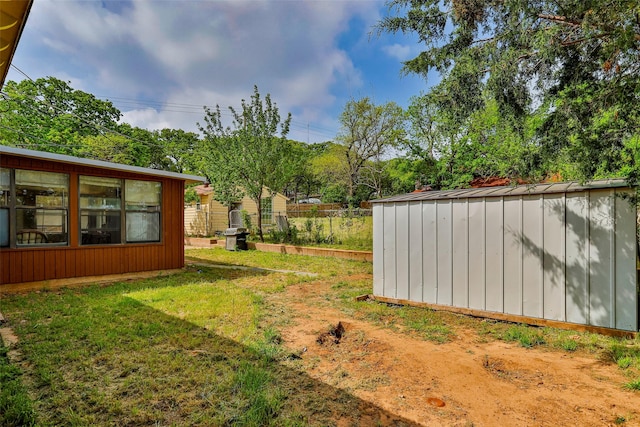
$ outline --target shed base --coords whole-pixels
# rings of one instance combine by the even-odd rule
[[[418,307],[429,308],[435,310],[462,314],[475,317],[488,318],[507,322],[518,323],[523,323],[536,326],[540,326],[594,333],[610,336],[634,339],[638,334],[638,332],[621,330],[617,329],[580,324],[516,315],[450,306],[385,297],[372,295],[368,298],[381,302]]]

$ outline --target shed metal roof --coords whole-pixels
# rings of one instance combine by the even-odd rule
[[[126,165],[103,161],[45,152],[18,148],[0,145],[0,157],[4,154],[9,154],[22,157],[66,163],[103,169],[120,171],[152,176],[162,177],[180,180],[182,180],[188,183],[205,182],[207,178],[200,176],[192,175],[135,166]]]
[[[547,183],[513,186],[506,186],[434,191],[417,192],[394,196],[382,199],[374,200],[371,203],[386,203],[431,200],[461,199],[470,198],[495,197],[561,193],[577,192],[589,190],[609,188],[630,188],[625,179],[606,179],[590,181],[585,183],[573,182]]]

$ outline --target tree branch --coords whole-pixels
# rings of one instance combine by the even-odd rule
[[[564,16],[554,15],[542,14],[538,14],[538,18],[542,19],[562,24],[569,25],[574,27],[578,27],[582,25],[582,21],[580,20],[571,20]]]
[[[578,20],[570,19],[564,16],[543,14],[538,14],[538,17],[541,19],[557,23],[570,26],[574,28],[582,26],[582,20]],[[636,41],[640,41],[640,34],[634,34],[634,38]],[[600,36],[597,36],[597,38],[604,37],[611,34],[608,32]],[[575,42],[570,44],[576,44]]]

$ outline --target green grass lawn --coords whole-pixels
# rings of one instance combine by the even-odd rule
[[[3,297],[1,310],[20,339],[19,348],[25,360],[13,365],[6,363],[6,348],[1,354],[0,374],[3,382],[0,410],[0,425],[78,426],[93,425],[279,425],[330,425],[340,417],[357,425],[358,414],[372,406],[343,391],[314,380],[295,369],[295,361],[281,348],[279,332],[269,311],[268,296],[285,288],[289,283],[310,279],[290,274],[217,269],[195,266],[180,274],[139,281]],[[333,261],[310,258],[302,264],[293,262],[292,257],[275,254],[252,258],[258,253],[241,253],[245,263],[320,271]],[[341,268],[354,271],[370,271],[370,264],[338,261],[336,267],[324,268],[323,275],[329,277]],[[214,250],[218,257],[201,254],[201,259],[225,263],[226,250]],[[10,378],[11,388],[4,385]]]
[[[19,338],[20,363],[7,364],[6,349],[0,348],[0,425],[78,426],[93,425],[169,425],[258,426],[335,425],[338,419],[346,425],[358,425],[363,414],[373,414],[380,419],[394,416],[335,387],[308,377],[293,356],[280,343],[280,334],[290,318],[281,305],[274,306],[271,299],[291,284],[313,280],[329,281],[333,288],[323,301],[353,317],[442,344],[454,339],[461,329],[476,331],[480,340],[508,340],[526,347],[541,346],[551,351],[586,352],[619,366],[629,378],[627,388],[637,390],[640,379],[640,339],[626,340],[569,331],[503,323],[430,310],[354,300],[355,296],[371,293],[371,263],[328,258],[287,255],[254,251],[232,252],[217,248],[187,250],[186,258],[206,262],[318,273],[317,277],[193,266],[176,275],[130,282],[2,297],[0,309]]]

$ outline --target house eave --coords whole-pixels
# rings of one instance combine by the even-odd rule
[[[101,169],[126,172],[157,177],[161,177],[185,181],[187,183],[199,183],[207,181],[205,177],[140,167],[84,158],[46,152],[6,146],[0,146],[0,156],[5,155],[11,155],[28,158],[92,167]]]
[[[34,0],[2,0],[0,3],[0,89],[3,86],[14,54],[21,36],[31,8]]]

